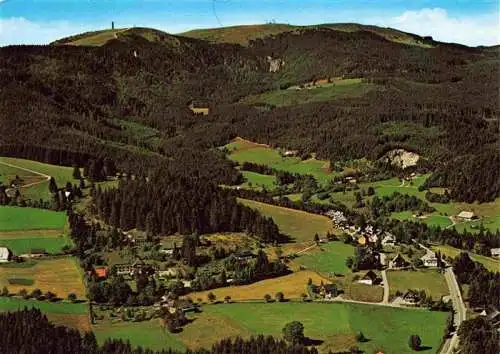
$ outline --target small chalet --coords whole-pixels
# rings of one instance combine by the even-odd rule
[[[11,251],[6,247],[0,247],[0,263],[6,263],[8,262],[12,259],[13,255]]]
[[[494,248],[490,249],[491,256],[495,258],[500,258],[500,248]]]
[[[97,278],[100,279],[107,279],[109,275],[109,268],[107,267],[95,267],[94,270],[94,272]]]
[[[286,157],[290,157],[297,156],[298,152],[297,150],[287,150],[282,154]]]
[[[360,280],[358,280],[358,283],[370,285],[375,285],[380,282],[375,272],[371,270],[370,270]]]
[[[394,246],[395,244],[395,239],[393,235],[389,233],[385,233],[383,238],[382,239],[381,244],[382,242],[382,246]]]
[[[415,305],[419,303],[420,302],[420,298],[419,294],[413,291],[408,291],[403,295],[402,300],[403,300],[405,304],[411,305]]]
[[[250,251],[241,251],[243,252],[238,252],[234,254],[236,259],[240,261],[247,261],[253,259],[257,257],[255,254]]]
[[[390,268],[403,268],[408,266],[409,264],[403,257],[402,255],[398,253],[390,262],[389,265]]]
[[[436,253],[430,252],[432,253],[428,253],[422,257],[421,258],[422,261],[425,267],[437,267],[438,263],[438,260],[435,254]]]
[[[459,218],[463,220],[471,220],[475,218],[474,213],[472,212],[466,211],[462,211],[456,216]]]
[[[337,296],[338,294],[338,289],[336,285],[334,284],[321,284],[319,289],[319,293],[323,298],[327,299],[331,299]]]

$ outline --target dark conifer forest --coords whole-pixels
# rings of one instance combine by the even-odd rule
[[[499,63],[497,53],[489,48],[470,48],[465,46],[435,42],[431,49],[391,42],[371,32],[343,32],[322,28],[284,33],[256,40],[245,47],[234,44],[216,44],[154,31],[156,40],[147,40],[143,29],[134,29],[100,47],[82,47],[62,45],[36,46],[9,46],[0,49],[2,119],[1,154],[60,164],[85,166],[89,159],[111,158],[121,171],[146,176],[159,165],[180,175],[205,177],[216,183],[235,184],[240,177],[223,155],[209,149],[225,144],[236,135],[275,146],[285,146],[335,162],[364,157],[375,160],[391,149],[398,147],[419,153],[424,159],[426,168],[435,173],[428,184],[450,187],[452,198],[463,201],[490,201],[500,195],[498,141],[498,88]],[[376,88],[360,97],[332,99],[328,101],[281,107],[241,104],[240,100],[249,95],[276,90],[326,77],[360,78]],[[189,103],[210,108],[209,116],[196,116],[188,108]],[[285,64],[276,72],[270,72],[268,58],[283,59]],[[139,127],[151,133],[146,137],[136,134]]]

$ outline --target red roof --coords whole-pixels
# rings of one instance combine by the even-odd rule
[[[99,267],[94,269],[96,275],[101,278],[107,278],[108,276],[109,271],[107,267]]]

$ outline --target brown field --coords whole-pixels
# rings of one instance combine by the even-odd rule
[[[352,283],[345,288],[345,296],[353,300],[368,302],[380,302],[383,300],[384,290],[383,286],[376,286],[356,283]]]
[[[36,261],[35,265],[31,267],[0,267],[0,287],[7,286],[11,293],[17,292],[23,288],[29,291],[38,288],[44,292],[49,291],[53,292],[59,297],[66,298],[69,293],[73,292],[80,298],[84,298],[86,293],[82,277],[81,270],[76,260],[70,257],[63,257]],[[34,280],[34,284],[29,286],[21,285],[11,285],[8,281],[9,278],[15,278],[30,279]]]
[[[26,230],[18,231],[20,230],[12,231],[0,231],[0,239],[26,238],[41,236],[48,237],[58,237],[64,234],[64,229],[45,229],[41,230]]]
[[[88,314],[70,314],[50,313],[46,313],[48,320],[58,325],[63,325],[72,328],[76,329],[82,332],[91,331],[92,329],[89,318]]]
[[[263,280],[249,285],[235,286],[216,289],[208,291],[196,292],[188,294],[191,299],[195,300],[199,298],[206,302],[208,292],[215,294],[217,300],[223,300],[225,296],[230,296],[233,301],[252,300],[262,300],[267,293],[273,297],[278,292],[282,291],[286,298],[299,298],[301,294],[307,293],[307,282],[310,277],[316,285],[328,280],[311,271],[300,271],[288,275],[276,278]]]

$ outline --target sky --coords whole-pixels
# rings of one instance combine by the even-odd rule
[[[439,41],[460,43],[471,46],[500,44],[499,0],[175,0],[0,0],[0,46],[15,44],[46,44],[63,37],[88,31],[110,28],[113,20],[117,28],[137,26],[155,28],[171,33],[178,33],[195,28],[209,28],[242,24],[260,24],[271,22],[305,25],[324,23],[352,22],[390,27],[424,36],[429,35]]]

